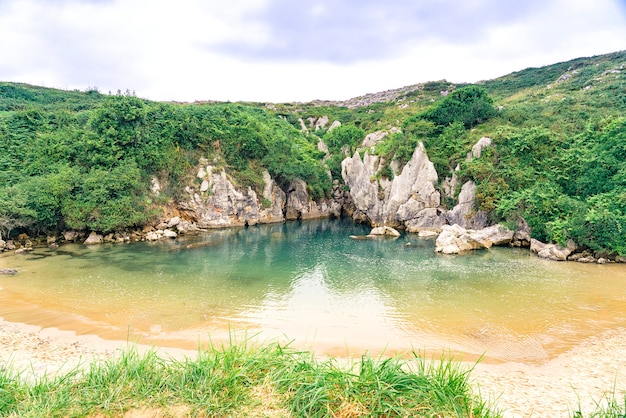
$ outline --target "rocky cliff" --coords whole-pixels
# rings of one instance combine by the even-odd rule
[[[355,221],[369,223],[373,226],[390,226],[396,228],[403,228],[410,232],[431,231],[439,232],[442,226],[448,224],[458,224],[466,228],[478,229],[487,225],[486,214],[474,211],[476,185],[470,181],[462,185],[456,204],[450,211],[442,206],[441,195],[437,189],[438,176],[433,164],[429,159],[423,144],[419,143],[407,164],[400,170],[397,166],[391,165],[394,175],[392,181],[380,175],[386,163],[376,155],[370,155],[368,149],[362,150],[363,158],[358,150],[351,158],[346,158],[342,163],[342,177],[349,191],[349,199],[353,204],[346,211]],[[491,142],[482,137],[476,152],[471,153],[467,158],[478,158],[482,149]],[[448,192],[453,197],[458,180],[454,175],[446,181]]]
[[[318,202],[314,201],[310,198],[305,181],[297,180],[292,182],[286,190],[281,189],[266,170],[264,174],[264,188],[261,197],[249,187],[245,188],[237,187],[224,169],[217,169],[205,159],[201,159],[196,176],[199,181],[185,187],[184,194],[186,198],[178,202],[178,207],[199,229],[242,226],[281,222],[288,220],[338,217],[341,213],[341,204],[337,201],[329,199]]]

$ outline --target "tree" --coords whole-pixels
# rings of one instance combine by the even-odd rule
[[[487,120],[495,115],[496,111],[493,105],[493,101],[482,87],[474,86],[470,86],[457,89],[451,93],[435,106],[421,114],[421,118],[431,121],[442,128],[456,122],[461,122],[468,129],[473,127]]]

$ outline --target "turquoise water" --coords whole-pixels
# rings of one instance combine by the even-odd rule
[[[535,258],[527,250],[502,248],[476,252],[465,256],[443,256],[434,254],[434,241],[404,234],[400,239],[354,240],[348,236],[366,234],[370,229],[346,221],[322,220],[219,230],[175,241],[94,246],[64,245],[57,249],[39,249],[26,256],[0,256],[0,268],[15,267],[21,271],[14,277],[0,277],[0,316],[10,320],[101,335],[106,338],[130,339],[153,344],[194,348],[199,342],[241,331],[265,339],[280,339],[335,355],[365,350],[451,350],[477,356],[484,353],[493,360],[541,361],[559,354],[583,339],[611,328],[626,326],[626,267],[622,265],[590,265],[551,262]]]

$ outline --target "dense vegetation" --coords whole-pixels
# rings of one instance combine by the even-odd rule
[[[57,100],[59,91],[4,83],[0,85],[0,114],[0,228],[6,237],[13,231],[22,230],[47,233],[65,229],[92,230],[107,232],[142,225],[155,216],[155,207],[177,197],[176,193],[190,169],[203,156],[219,167],[226,167],[239,185],[263,190],[262,170],[263,166],[278,182],[287,183],[298,178],[308,182],[313,197],[319,198],[330,192],[331,184],[315,144],[281,118],[269,115],[261,109],[231,104],[201,105],[177,105],[151,102],[127,95],[103,96],[96,92],[82,93],[67,93],[68,100]],[[149,190],[151,178],[157,176],[169,187],[158,202]]]
[[[62,376],[41,378],[31,384],[14,372],[0,369],[0,416],[39,417],[63,416],[72,417],[99,416],[185,416],[216,417],[220,416],[341,417],[371,416],[400,417],[416,416],[475,417],[496,417],[500,414],[473,393],[468,381],[470,371],[448,360],[431,363],[417,356],[410,360],[363,358],[351,367],[337,365],[336,360],[317,361],[312,354],[277,345],[251,349],[244,344],[198,352],[197,359],[165,360],[151,351],[142,355],[133,350],[105,362],[92,364],[85,373],[79,369]]]
[[[473,180],[477,185],[478,210],[488,211],[493,221],[508,222],[512,227],[523,219],[532,227],[532,237],[564,243],[570,239],[596,252],[626,255],[626,52],[583,58],[542,68],[532,68],[474,85],[455,85],[441,80],[344,102],[323,102],[304,104],[177,104],[148,102],[127,94],[103,95],[96,91],[66,92],[12,83],[0,83],[0,231],[5,235],[22,231],[45,233],[70,228],[106,232],[144,224],[154,216],[156,206],[172,202],[201,156],[209,159],[213,165],[224,167],[238,185],[261,189],[264,168],[284,186],[297,177],[305,180],[314,199],[330,195],[332,179],[341,180],[340,162],[356,151],[365,135],[380,130],[391,132],[372,150],[389,162],[406,163],[418,143],[422,141],[442,180],[449,176],[458,164],[461,180]],[[481,158],[467,162],[466,155],[481,136],[489,136],[494,142]],[[166,187],[158,199],[149,192],[150,179],[157,176]],[[308,124],[324,116],[343,125],[335,130]],[[330,159],[316,148],[321,138],[329,148]],[[379,175],[393,178],[392,165],[388,165]],[[302,122],[309,127],[309,132],[301,132]]]

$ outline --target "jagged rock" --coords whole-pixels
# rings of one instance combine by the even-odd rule
[[[535,239],[531,239],[531,243],[530,250],[535,253],[540,257],[556,261],[563,261],[567,260],[568,256],[577,248],[574,242],[570,240],[565,248],[557,244],[549,244],[543,243]]]
[[[103,237],[103,242],[108,243],[113,242],[114,238],[114,234],[112,233],[110,233]]]
[[[301,180],[296,180],[291,183],[288,191],[285,216],[286,220],[293,220],[300,219],[304,220],[311,219],[328,218],[333,214],[340,213],[340,209],[331,202],[323,201],[318,203],[310,199],[305,182]]]
[[[447,223],[444,213],[435,208],[425,208],[417,213],[411,218],[405,221],[405,227],[407,232],[415,233],[430,232],[436,235],[441,231],[441,227]]]
[[[597,261],[598,264],[605,264],[609,263],[609,260],[608,260],[604,258],[599,258]]]
[[[4,250],[6,246],[6,242],[4,240],[0,239],[0,250]]]
[[[335,120],[330,126],[328,129],[328,132],[330,132],[335,129],[341,126],[341,122],[337,120]]]
[[[484,228],[475,232],[473,235],[474,238],[478,237],[482,237],[482,239],[490,241],[492,245],[497,246],[507,245],[511,243],[515,232],[510,230],[502,224],[497,224],[492,226]]]
[[[366,135],[360,146],[360,148],[366,149],[370,149],[384,139],[390,133],[386,131],[377,131]]]
[[[440,194],[435,190],[434,185],[437,182],[438,176],[433,164],[429,159],[421,141],[414,151],[412,157],[404,167],[400,175],[395,176],[391,184],[389,196],[384,205],[383,212],[385,223],[393,225],[394,222],[397,222],[396,217],[401,206],[405,204],[411,199],[423,204],[423,208],[440,206]]]
[[[377,227],[373,228],[369,234],[369,235],[378,236],[386,236],[399,237],[402,235],[396,229],[386,226],[380,226],[382,227]]]
[[[457,164],[450,177],[446,177],[443,182],[443,190],[445,195],[449,198],[453,198],[456,192],[459,182],[459,178],[458,173],[460,170],[460,166],[461,165]]]
[[[378,156],[369,155],[366,150],[362,160],[359,153],[355,152],[352,158],[347,158],[342,161],[342,177],[345,183],[349,187],[350,200],[354,207],[352,218],[356,221],[360,221],[376,224],[382,224],[382,203],[379,197],[379,187],[381,188],[384,196],[384,184],[372,180],[380,165],[380,160]]]
[[[444,225],[435,243],[435,252],[446,254],[458,254],[463,252],[491,247],[491,242],[487,239],[474,233],[477,231],[469,231],[457,224],[454,225]]]
[[[92,231],[88,237],[87,237],[83,243],[85,245],[90,245],[101,244],[103,241],[103,236],[99,234],[98,234],[94,231]]]
[[[476,212],[475,207],[475,198],[476,186],[474,182],[470,180],[463,184],[458,197],[458,204],[450,211],[446,215],[449,225],[457,224],[468,229],[483,229],[487,224],[487,214],[483,212]]]
[[[167,224],[167,228],[172,228],[178,225],[181,221],[180,217],[175,216],[177,217],[172,217]]]
[[[14,275],[18,273],[18,270],[13,268],[5,268],[0,270],[0,275]]]
[[[15,250],[16,248],[16,246],[13,240],[8,240],[7,242],[6,240],[5,249],[8,250]]]
[[[620,263],[626,263],[626,257],[623,257],[618,255],[618,256],[615,257],[615,262]]]
[[[471,154],[471,158],[480,158],[481,155],[483,150],[488,147],[492,144],[492,142],[491,138],[487,137],[483,137],[472,147]]]
[[[596,261],[596,259],[595,258],[591,256],[586,256],[588,257],[582,257],[577,259],[576,261],[582,263],[595,263]]]

